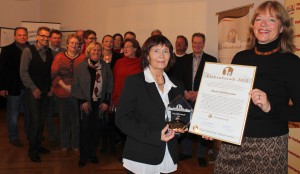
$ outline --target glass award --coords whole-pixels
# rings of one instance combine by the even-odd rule
[[[167,121],[171,129],[177,129],[179,128],[184,129],[188,127],[190,123],[191,118],[193,111],[193,109],[190,105],[184,98],[183,96],[179,95],[174,100],[170,102],[166,110],[168,118],[167,117]]]

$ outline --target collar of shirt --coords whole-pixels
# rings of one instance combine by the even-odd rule
[[[28,46],[29,44],[27,42],[23,45],[19,44],[20,43],[15,42],[16,47],[20,49],[21,50],[22,50]]]
[[[38,52],[42,51],[43,52],[47,51],[46,50],[45,48],[47,47],[41,46],[40,46],[36,43],[34,44]]]
[[[56,52],[58,52],[60,48],[61,47],[54,48],[56,47],[52,47],[54,46],[50,44],[49,47],[50,49]]]
[[[196,56],[193,52],[193,58],[195,59],[199,59],[197,58],[201,59],[203,55],[204,52],[202,51],[200,55],[197,57]]]
[[[181,55],[176,54],[176,51],[174,54],[178,57],[183,57],[183,56],[187,54],[185,53]]]
[[[145,68],[144,71],[145,81],[148,83],[155,83],[155,80],[150,71],[149,67]],[[163,74],[165,81],[165,88],[169,90],[170,89],[173,87],[176,88],[177,86],[172,83],[165,72],[163,72]]]

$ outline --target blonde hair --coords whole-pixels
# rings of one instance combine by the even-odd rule
[[[75,38],[80,42],[80,38],[78,37],[79,36],[73,33],[71,34],[69,34],[67,38],[66,43],[67,45],[69,43],[70,39]]]
[[[255,44],[257,39],[254,34],[253,27],[256,17],[260,14],[268,11],[268,12],[274,16],[279,20],[281,24],[283,29],[279,36],[280,38],[280,42],[279,44],[281,48],[282,52],[294,52],[296,47],[295,48],[294,41],[294,34],[293,25],[291,21],[290,17],[285,9],[279,2],[275,1],[267,1],[263,3],[255,10],[255,11],[251,20],[251,25],[249,29],[250,31],[248,39],[248,48],[251,49],[255,47]]]
[[[88,58],[90,57],[89,54],[92,49],[98,45],[100,46],[101,52],[101,58],[102,56],[102,47],[101,43],[97,42],[93,42],[89,44],[89,45],[86,49],[85,53],[85,57]]]

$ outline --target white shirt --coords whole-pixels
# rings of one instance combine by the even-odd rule
[[[177,170],[177,164],[174,164],[168,149],[167,142],[166,144],[166,149],[162,163],[161,163],[157,165],[151,165],[134,161],[123,158],[123,166],[127,169],[134,173],[141,174],[152,174],[169,173],[173,172]],[[155,80],[150,71],[149,68],[145,68],[144,72],[145,80],[146,82],[151,83],[155,82],[158,91],[165,106],[167,108],[169,101],[168,94],[172,87],[176,87],[169,79],[165,72],[163,74],[165,81],[164,88],[164,92],[161,92],[158,87],[158,85]],[[165,115],[166,119],[167,115]]]
[[[194,87],[194,81],[198,68],[202,58],[203,52],[203,50],[199,57],[196,57],[194,53],[193,56],[193,77],[192,90],[195,90],[193,89]]]

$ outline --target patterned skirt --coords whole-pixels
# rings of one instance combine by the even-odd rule
[[[241,146],[239,146],[227,143],[222,143],[215,165],[214,170],[214,174],[288,174],[288,166],[287,162],[288,156],[288,134],[276,137],[264,138],[255,138],[245,137],[243,138]]]

